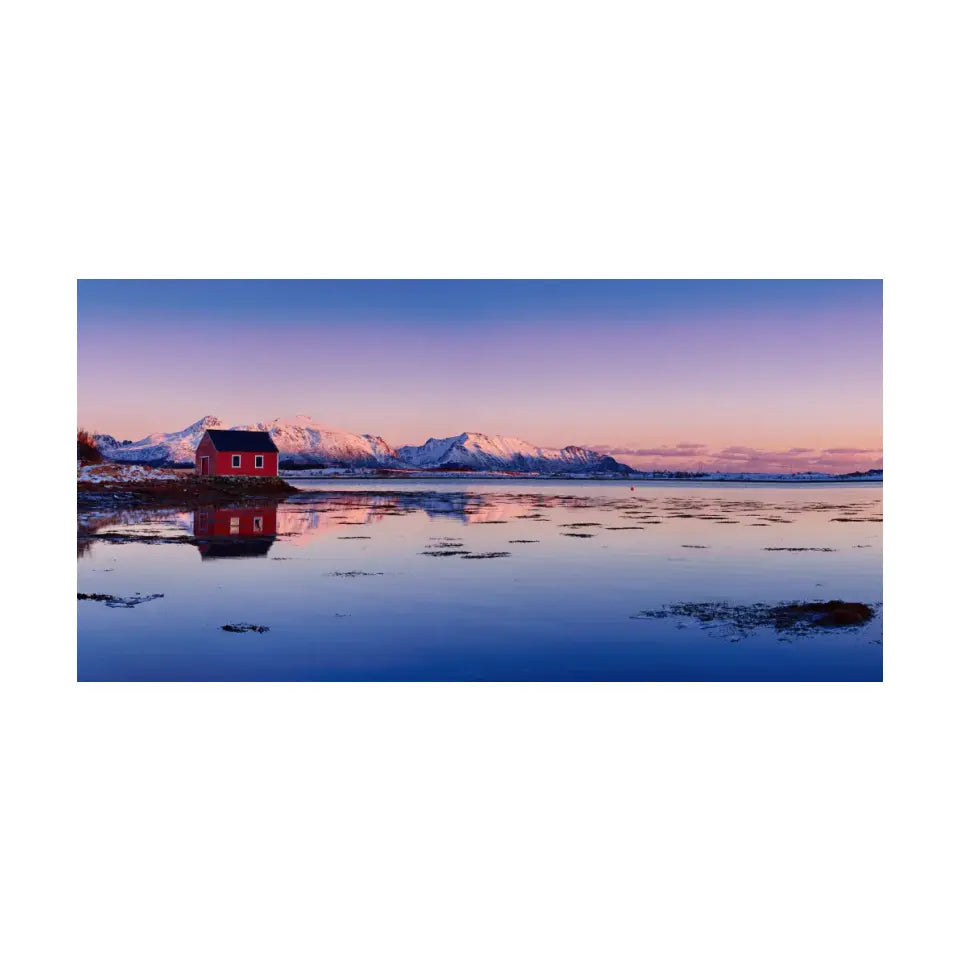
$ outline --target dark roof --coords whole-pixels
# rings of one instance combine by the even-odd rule
[[[265,431],[249,431],[208,429],[207,433],[216,449],[222,452],[279,452],[269,434]]]
[[[268,555],[270,549],[276,538],[272,535],[237,540],[226,537],[211,538],[206,542],[198,543],[197,547],[201,555],[201,560],[208,560],[235,557],[259,557]]]

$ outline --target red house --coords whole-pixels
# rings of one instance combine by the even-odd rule
[[[209,429],[204,434],[196,451],[196,470],[198,475],[221,476],[278,476],[279,462],[279,451],[267,431],[250,431]]]

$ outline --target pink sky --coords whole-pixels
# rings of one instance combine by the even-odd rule
[[[79,422],[124,440],[181,428],[210,413],[236,425],[303,413],[340,430],[381,435],[394,446],[469,431],[517,436],[544,447],[577,444],[605,450],[626,463],[660,469],[704,468],[747,471],[854,470],[882,465],[881,290],[880,281],[423,281],[361,282],[81,281],[79,293]]]

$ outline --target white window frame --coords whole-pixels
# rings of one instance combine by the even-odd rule
[[[263,533],[263,516],[255,516],[253,519],[253,533]]]
[[[233,454],[232,456],[231,467],[234,469],[241,469],[241,454]]]
[[[255,455],[255,463],[254,465],[255,469],[262,469],[264,466],[264,457],[261,453],[261,455]]]
[[[229,535],[238,535],[240,532],[240,517],[231,517],[229,521]]]

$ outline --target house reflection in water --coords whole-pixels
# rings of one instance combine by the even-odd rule
[[[230,507],[224,508],[208,506],[197,508],[194,512],[193,532],[202,560],[232,557],[265,557],[277,536],[277,505],[273,503],[241,507]]]

